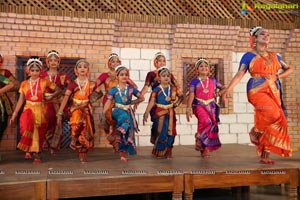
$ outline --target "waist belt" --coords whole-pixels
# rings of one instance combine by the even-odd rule
[[[75,105],[77,105],[89,103],[89,99],[83,100],[81,100],[73,98],[73,101]]]
[[[126,105],[121,104],[117,103],[115,103],[115,107],[125,110],[128,110],[129,109],[131,105],[130,104]]]
[[[35,105],[39,105],[43,103],[41,102],[34,102],[27,100],[26,99],[26,104]]]
[[[197,98],[196,97],[197,100],[205,105],[209,105],[208,104],[215,101],[215,99],[213,98],[206,100],[201,99]]]
[[[173,108],[173,104],[166,104],[168,105],[160,104],[156,104],[157,107],[165,109]]]

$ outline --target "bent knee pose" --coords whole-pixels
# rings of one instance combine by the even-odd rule
[[[140,93],[136,88],[131,85],[127,84],[129,77],[129,70],[124,66],[121,65],[115,68],[117,85],[110,90],[107,97],[108,98],[104,106],[104,113],[107,113],[109,109],[112,109],[111,113],[111,117],[106,115],[116,121],[116,131],[114,135],[112,135],[113,139],[112,143],[114,150],[120,154],[120,159],[125,162],[129,161],[128,160],[128,155],[132,155],[136,154],[135,133],[138,131],[137,122],[135,119],[134,112],[130,105],[144,101]],[[132,100],[133,95],[138,98],[136,100]]]
[[[149,115],[150,111],[154,108],[152,119],[153,122],[151,130],[151,141],[154,145],[152,152],[153,156],[157,158],[164,158],[171,159],[173,158],[172,153],[173,146],[176,134],[176,117],[175,108],[181,104],[182,98],[181,99],[182,94],[177,87],[171,84],[171,75],[170,70],[166,67],[161,67],[158,71],[159,80],[160,84],[154,88],[151,94],[149,103],[144,114],[143,121],[145,123]]]
[[[222,146],[219,139],[218,120],[218,106],[215,100],[217,95],[215,91],[218,87],[218,89],[224,89],[224,86],[218,82],[215,78],[209,77],[210,71],[210,67],[208,61],[202,58],[200,58],[195,64],[197,72],[199,76],[191,81],[187,106],[186,113],[187,121],[190,121],[193,112],[198,121],[198,126],[197,131],[195,135],[196,145],[196,150],[201,152],[201,157],[209,157],[208,152],[216,150]]]
[[[286,77],[292,73],[292,68],[285,63],[280,55],[268,50],[267,47],[270,41],[269,31],[261,27],[255,27],[250,30],[250,44],[252,49],[253,50],[244,54],[240,62],[240,66],[238,71],[232,79],[224,96],[224,101],[229,95],[229,93],[240,81],[244,76],[247,71],[250,73],[251,77],[248,81],[247,86],[247,94],[248,100],[254,107],[254,126],[250,133],[251,142],[256,145],[257,152],[260,157],[260,162],[264,164],[274,164],[274,161],[269,158],[270,151],[283,157],[289,157],[292,153],[290,138],[288,132],[285,108],[282,99],[282,88],[279,79]],[[279,73],[280,69],[283,71]]]

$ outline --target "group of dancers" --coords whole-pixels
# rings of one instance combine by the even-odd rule
[[[175,108],[182,103],[184,96],[171,70],[167,67],[165,55],[161,52],[155,54],[153,63],[156,70],[147,73],[144,86],[140,92],[131,77],[129,67],[122,65],[120,57],[114,52],[108,58],[108,73],[103,73],[94,81],[89,80],[90,63],[84,59],[78,60],[74,68],[76,79],[71,81],[68,75],[59,71],[60,56],[57,51],[51,49],[46,58],[46,70],[44,71],[42,62],[36,57],[30,58],[27,63],[26,72],[29,78],[20,84],[8,70],[0,68],[0,81],[1,135],[2,135],[8,123],[13,124],[20,114],[20,128],[21,138],[17,146],[21,150],[25,152],[25,159],[33,159],[34,164],[41,163],[41,152],[46,145],[52,154],[56,154],[59,149],[62,136],[62,120],[69,120],[71,128],[71,136],[70,148],[78,152],[80,162],[87,163],[87,153],[94,145],[94,136],[95,130],[92,103],[102,100],[104,111],[100,114],[101,124],[106,133],[107,139],[114,149],[120,156],[120,161],[127,162],[130,155],[136,155],[135,133],[139,131],[137,122],[135,118],[135,111],[140,103],[145,100],[145,95],[151,87],[151,94],[143,118],[143,123],[148,122],[149,114],[152,123],[151,130],[151,142],[154,146],[151,154],[156,158],[173,159],[172,151],[176,133],[176,115]],[[239,70],[227,87],[221,84],[216,78],[211,76],[211,67],[207,59],[199,58],[195,64],[195,77],[190,83],[187,99],[186,112],[187,122],[194,114],[198,121],[198,126],[195,136],[196,149],[202,158],[209,158],[208,152],[216,150],[221,147],[218,128],[220,108],[216,101],[216,97],[222,97],[225,102],[234,87],[242,78],[248,70],[251,76],[247,86],[248,101],[254,106],[255,116],[255,123],[250,135],[251,140],[257,147],[257,151],[260,157],[260,162],[266,164],[275,164],[269,157],[269,153],[273,152],[282,156],[291,156],[291,146],[289,136],[287,132],[287,124],[282,101],[282,90],[279,79],[288,76],[293,70],[283,62],[280,56],[266,49],[269,42],[269,32],[261,27],[255,27],[249,31],[252,50],[246,53],[241,60]],[[6,93],[18,90],[20,94],[18,101],[14,109]],[[1,66],[4,61],[3,55],[0,59]],[[106,88],[104,93],[101,89],[102,84]],[[279,69],[283,71],[278,74]]]

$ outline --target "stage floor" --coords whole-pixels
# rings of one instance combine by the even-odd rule
[[[300,153],[295,151],[292,158],[282,158],[275,155],[270,156],[275,160],[275,165],[264,165],[259,163],[255,151],[255,147],[247,145],[227,144],[220,149],[212,153],[210,158],[200,158],[199,152],[195,151],[193,146],[175,146],[173,152],[174,160],[156,159],[151,156],[152,147],[138,147],[138,155],[130,156],[128,163],[121,162],[118,155],[113,153],[111,148],[92,149],[88,154],[88,163],[81,164],[78,159],[78,155],[75,151],[68,149],[62,149],[57,156],[50,156],[48,152],[42,152],[43,163],[39,165],[33,165],[30,160],[24,160],[24,153],[19,151],[2,153],[2,161],[0,161],[0,199],[53,199],[98,196],[132,194],[138,194],[172,192],[172,199],[193,199],[193,192],[197,189],[235,187],[259,185],[288,184],[290,199],[297,199],[297,187],[299,183]]]

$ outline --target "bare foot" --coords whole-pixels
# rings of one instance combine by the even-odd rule
[[[31,153],[28,152],[26,153],[24,158],[27,160],[32,158],[32,157]]]
[[[128,162],[128,158],[122,156],[121,155],[120,160],[124,162]]]
[[[56,154],[54,149],[50,149],[50,152],[51,156],[55,156]]]
[[[42,162],[40,158],[35,158],[33,162],[33,164],[41,164]]]
[[[73,144],[72,141],[69,146],[72,150],[76,150],[76,146],[74,142]]]
[[[268,159],[261,159],[260,162],[262,164],[266,164],[273,165],[276,163],[272,160]]]
[[[172,160],[173,158],[173,156],[167,156],[167,160]]]
[[[199,151],[201,152],[201,157],[204,158],[209,158],[210,156],[208,153],[208,151],[206,149],[204,150]]]
[[[79,159],[82,164],[87,163],[86,154],[87,153],[79,153]]]

